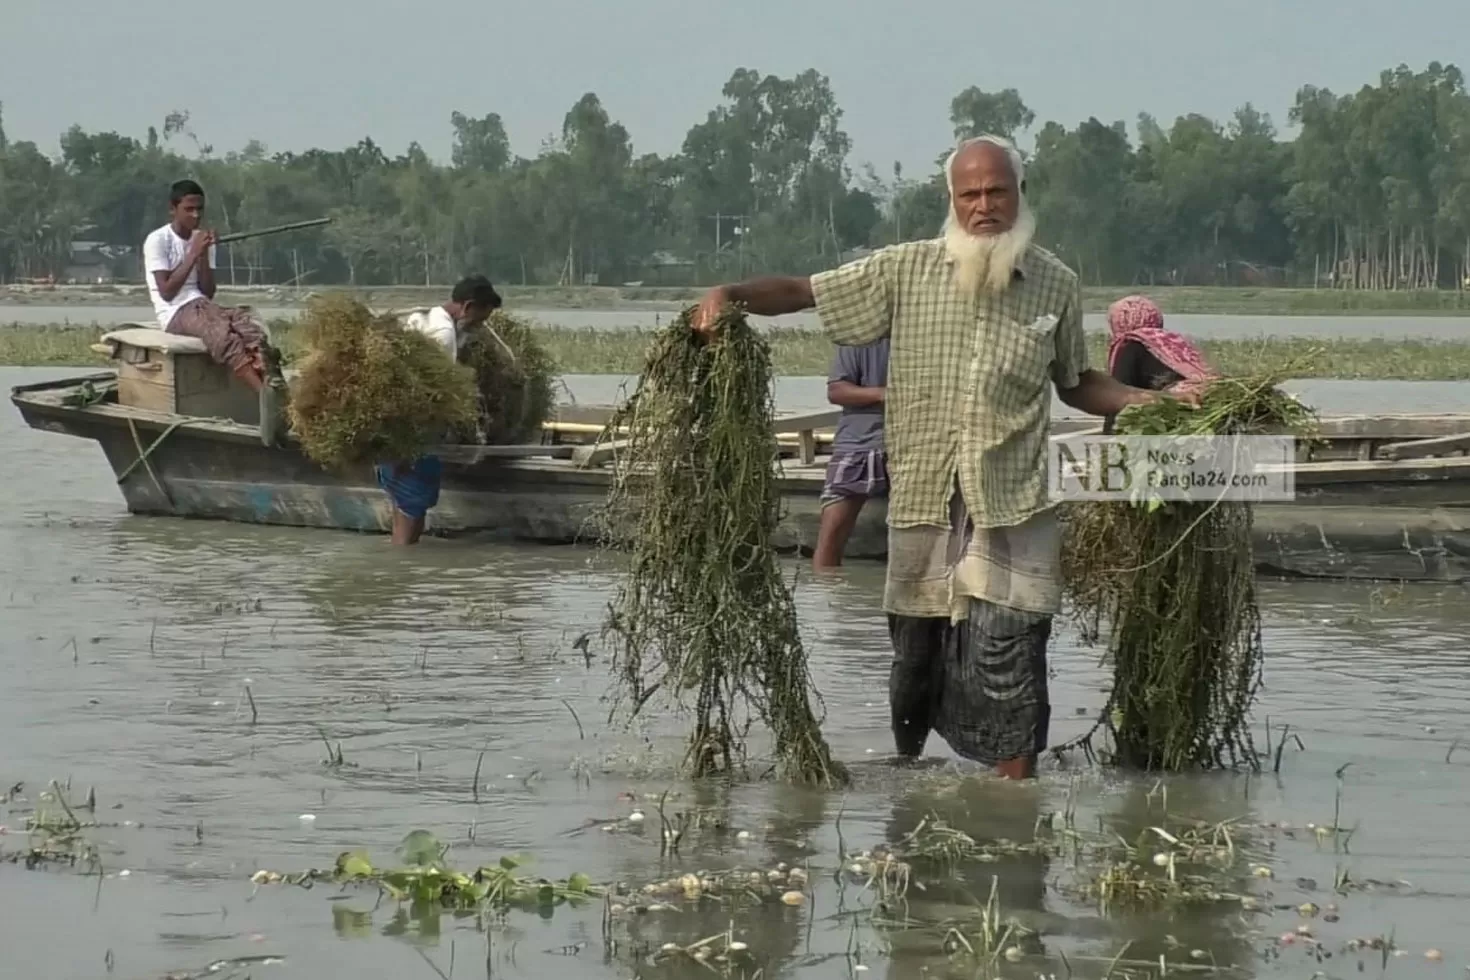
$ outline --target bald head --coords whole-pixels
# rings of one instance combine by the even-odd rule
[[[983,136],[968,140],[953,152],[948,160],[947,175],[954,218],[965,231],[978,235],[1003,234],[1014,226],[1020,209],[1024,179],[1024,169],[1019,152],[1012,145],[998,137]]]

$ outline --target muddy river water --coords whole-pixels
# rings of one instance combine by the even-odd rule
[[[680,730],[677,718],[631,733],[606,722],[607,666],[595,634],[615,585],[616,565],[586,550],[436,540],[396,553],[378,536],[128,517],[100,451],[89,442],[30,431],[9,405],[0,408],[0,455],[11,462],[0,491],[0,783],[19,790],[0,809],[0,853],[23,848],[27,814],[54,779],[74,804],[95,789],[97,826],[85,833],[101,854],[102,872],[0,863],[0,976],[22,978],[210,976],[223,977],[622,977],[907,978],[965,976],[1464,976],[1470,960],[1470,743],[1470,609],[1463,589],[1265,582],[1266,686],[1255,713],[1258,745],[1290,726],[1278,773],[1153,781],[1049,762],[1036,785],[999,785],[959,763],[936,737],[928,747],[938,767],[915,773],[887,767],[886,648],[879,567],[854,566],[832,580],[798,580],[802,631],[827,711],[826,734],[856,776],[846,793],[817,793],[756,781],[728,788],[687,786],[670,778]],[[643,884],[689,870],[811,865],[807,900],[730,912],[716,902],[622,915],[604,935],[601,904],[480,920],[414,916],[370,890],[251,884],[253,871],[329,867],[341,852],[361,848],[386,865],[404,834],[422,827],[450,845],[448,863],[471,868],[509,854],[531,855],[533,873]],[[853,876],[833,879],[849,852],[897,840],[935,816],[979,840],[1026,841],[1076,807],[1064,825],[1136,839],[1167,820],[1231,821],[1239,860],[1229,885],[1253,900],[1134,912],[1102,907],[1072,890],[1090,872],[1052,853],[965,862],[906,895],[912,929],[883,925],[872,888]],[[1107,673],[1068,627],[1053,641],[1053,743],[1081,733],[1105,698]],[[661,860],[652,795],[669,789],[668,811],[697,807],[719,820],[689,832],[678,856]],[[656,956],[663,943],[687,944],[730,928],[749,948],[722,962]],[[975,955],[993,879],[998,921],[1018,927],[1004,957]],[[1389,936],[1402,955],[1349,948],[1350,940]],[[3,368],[4,388],[44,375]],[[593,630],[586,658],[575,641]]]

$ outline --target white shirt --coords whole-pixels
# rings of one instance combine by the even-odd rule
[[[171,300],[162,299],[154,273],[159,272],[170,272],[184,262],[189,242],[177,235],[170,223],[148,234],[143,246],[143,258],[146,283],[160,328],[166,330],[175,313],[184,305],[205,296],[198,286],[198,265],[191,268],[183,285]],[[216,248],[211,246],[208,253],[208,263],[214,268]]]
[[[405,328],[421,332],[444,347],[452,359],[457,361],[459,351],[465,339],[457,328],[454,320],[441,304],[427,311],[416,311],[407,315],[403,320]]]

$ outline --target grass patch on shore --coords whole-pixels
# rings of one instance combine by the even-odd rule
[[[1470,342],[1409,339],[1333,339],[1282,337],[1200,341],[1205,356],[1224,373],[1235,376],[1270,373],[1285,363],[1294,364],[1300,377],[1363,380],[1470,380]],[[635,374],[642,369],[655,330],[536,327],[533,333],[564,374]],[[105,359],[90,349],[103,331],[89,325],[0,325],[0,366],[104,366]],[[767,332],[775,373],[784,376],[826,376],[834,348],[824,335],[814,330],[778,329]],[[292,321],[273,321],[272,333],[290,361],[300,353],[300,337]],[[1105,365],[1106,341],[1101,333],[1089,334],[1090,359],[1095,366]]]
[[[1130,293],[1142,293],[1153,299],[1166,314],[1313,315],[1470,315],[1470,292],[1456,290],[1380,291],[1271,287],[1139,286],[1085,286],[1084,303],[1087,313],[1104,313],[1111,302]],[[531,286],[501,285],[497,287],[511,308],[612,310],[621,309],[676,309],[698,300],[708,287],[603,286]],[[450,294],[450,284],[432,286],[314,287],[220,287],[220,301],[230,305],[285,306],[304,304],[310,297],[326,292],[345,292],[373,308],[411,307],[440,302]],[[140,284],[52,287],[0,287],[0,305],[89,306],[140,304],[140,319],[148,319],[146,288]]]

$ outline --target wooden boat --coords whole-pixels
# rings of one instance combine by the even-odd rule
[[[209,359],[198,342],[149,329],[106,334],[102,348],[113,355],[118,369],[12,389],[11,399],[32,428],[95,440],[102,447],[131,513],[375,532],[389,528],[390,508],[369,467],[334,474],[315,465],[293,444],[268,448],[260,438],[256,398]],[[1320,444],[1302,448],[1295,469],[1296,499],[1259,505],[1256,512],[1258,568],[1265,573],[1326,578],[1461,582],[1470,580],[1470,415],[1405,415],[1326,417]],[[520,541],[564,544],[595,540],[595,514],[606,496],[616,436],[605,431],[611,408],[562,406],[538,445],[438,447],[446,465],[440,504],[429,515],[432,534],[480,533]],[[838,415],[835,410],[777,419],[781,458],[779,484],[787,506],[778,544],[807,553],[816,536],[827,447]],[[875,500],[865,510],[846,552],[851,560],[882,560],[886,553],[886,507]],[[1068,417],[1053,420],[1056,434],[1092,429],[1096,419]]]

